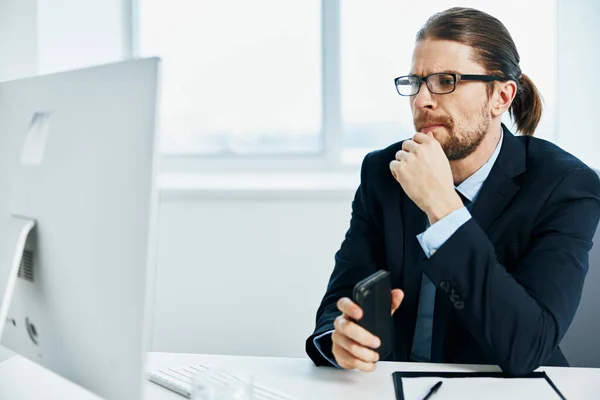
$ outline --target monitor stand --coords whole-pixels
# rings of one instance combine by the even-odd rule
[[[0,223],[0,340],[2,337],[3,331],[5,326],[13,292],[15,287],[25,248],[28,240],[36,225],[36,221],[30,218],[12,215]]]

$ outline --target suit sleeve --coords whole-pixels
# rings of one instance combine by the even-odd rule
[[[317,366],[332,365],[328,358],[333,358],[331,351],[331,340],[324,340],[320,340],[320,350],[315,346],[314,339],[326,332],[334,329],[334,320],[341,314],[337,308],[337,301],[343,297],[352,298],[352,290],[356,283],[381,268],[382,263],[375,258],[384,254],[382,237],[381,232],[373,220],[368,190],[368,167],[370,155],[366,155],[361,170],[361,182],[352,203],[352,214],[349,228],[339,250],[335,255],[335,265],[328,284],[326,292],[316,313],[316,327],[314,332],[306,341],[306,352]],[[326,335],[326,339],[331,336]]]
[[[463,207],[451,213],[430,227],[425,231],[417,236],[417,239],[423,251],[428,258],[440,248],[454,233],[459,228],[472,217],[466,207]]]
[[[581,168],[568,171],[559,181],[539,213],[528,247],[511,274],[497,260],[494,246],[473,218],[460,227],[432,257],[422,261],[421,266],[424,272],[453,305],[458,316],[483,348],[496,359],[501,369],[512,375],[526,375],[543,364],[557,347],[570,326],[580,301],[584,281],[588,268],[588,255],[600,216],[600,183],[596,174],[591,169]]]

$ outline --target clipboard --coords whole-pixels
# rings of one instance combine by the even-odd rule
[[[421,394],[415,396],[415,388],[412,388],[411,397],[405,395],[406,386],[417,382],[411,378],[430,378],[421,380],[421,387],[427,381],[427,387],[434,386],[430,383],[441,380],[445,383],[450,382],[457,384],[458,380],[482,378],[487,382],[494,382],[507,388],[507,383],[518,383],[527,385],[529,380],[535,380],[536,387],[555,393],[558,400],[567,400],[550,378],[545,372],[534,372],[523,377],[513,377],[501,372],[427,372],[405,371],[396,371],[392,375],[395,390],[396,400],[411,400],[416,397],[419,400],[423,399],[427,392],[420,391]],[[444,386],[440,387],[439,392],[432,396],[432,400],[438,399],[443,400],[449,398],[465,398],[462,396],[458,397],[455,384],[453,388],[446,384],[446,395],[444,395]],[[461,382],[464,387],[460,389],[464,393],[471,390],[465,382]],[[483,398],[487,397],[484,393],[480,393],[476,396]],[[485,387],[492,387],[489,384]],[[452,380],[458,378],[456,382]]]

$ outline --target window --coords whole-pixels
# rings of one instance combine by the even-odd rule
[[[320,0],[285,1],[275,0],[179,0],[175,2],[167,0],[141,0],[139,12],[140,36],[140,53],[144,56],[157,55],[163,57],[163,80],[161,109],[162,129],[162,148],[166,153],[253,154],[314,153],[321,150],[321,59]]]
[[[257,0],[250,2],[243,0],[139,0],[139,53],[143,56],[157,55],[163,57],[163,76],[161,141],[164,154],[172,156],[186,155],[188,160],[207,157],[261,155],[260,160],[273,159],[282,166],[290,159],[281,155],[309,156],[329,160],[322,165],[335,168],[359,163],[366,152],[412,136],[414,129],[407,100],[397,95],[392,79],[408,72],[416,33],[431,15],[448,7],[448,1],[434,0],[409,9],[404,2],[393,0],[364,1],[360,0]],[[556,2],[542,1],[527,2],[510,0],[497,4],[482,0],[463,1],[464,6],[478,8],[497,17],[506,25],[518,47],[523,71],[533,79],[545,99],[545,111],[537,135],[551,140],[555,137],[556,69]],[[535,35],[531,34],[531,15],[536,15]]]

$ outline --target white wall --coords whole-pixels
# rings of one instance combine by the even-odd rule
[[[37,0],[38,6],[38,52],[39,72],[43,74],[117,61],[123,59],[126,47],[123,15],[125,0]]]
[[[0,81],[10,80],[32,75],[37,72],[37,30],[36,17],[37,9],[35,0],[0,0]]]
[[[283,199],[263,198],[210,198],[202,200],[193,196],[187,199],[165,199],[161,201],[159,229],[160,233],[154,340],[153,348],[158,351],[285,356],[303,356],[304,340],[312,332],[316,309],[324,292],[333,264],[333,257],[343,237],[349,221],[352,193],[325,198],[307,198],[301,194]]]
[[[600,129],[597,122],[600,111],[600,80],[596,78],[600,64],[600,25],[598,21],[600,14],[600,3],[596,0],[560,0],[558,13],[559,17],[558,48],[558,84],[559,92],[558,111],[559,143],[562,147],[571,152],[593,167],[600,169]]]
[[[117,61],[124,58],[128,53],[130,44],[127,30],[132,27],[127,21],[129,0],[0,0],[0,81],[28,76],[38,73],[44,74],[64,70]]]

